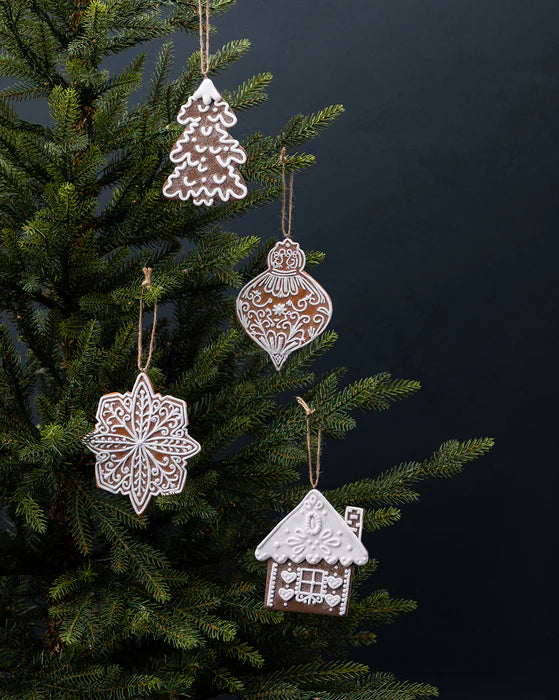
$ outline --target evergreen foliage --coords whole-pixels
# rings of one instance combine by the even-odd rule
[[[208,698],[225,691],[239,698],[405,700],[436,696],[435,688],[396,680],[350,660],[350,649],[375,643],[375,630],[414,608],[413,601],[394,599],[386,592],[360,593],[360,585],[376,570],[375,560],[357,572],[350,616],[343,618],[278,613],[263,608],[264,565],[253,559],[253,546],[307,491],[298,475],[305,462],[305,417],[291,397],[298,392],[317,410],[311,419],[331,439],[340,439],[355,426],[354,410],[379,411],[417,391],[419,383],[382,374],[344,386],[341,369],[316,377],[311,364],[335,343],[332,331],[293,356],[279,375],[264,354],[241,332],[234,319],[234,291],[262,268],[267,247],[254,236],[241,237],[222,226],[248,210],[274,201],[281,192],[278,152],[281,146],[296,147],[314,137],[342,112],[340,105],[292,118],[276,136],[253,135],[243,144],[249,155],[242,172],[252,188],[246,199],[206,209],[164,200],[160,188],[169,169],[168,152],[180,130],[175,114],[200,81],[196,52],[176,79],[171,77],[174,32],[198,32],[196,0],[0,0],[0,75],[9,83],[0,93],[0,303],[5,323],[0,332],[0,551],[2,574],[0,581],[0,695],[3,700],[85,698]],[[151,376],[157,390],[188,400],[192,435],[203,445],[201,455],[191,461],[185,489],[180,495],[155,499],[144,517],[137,517],[127,499],[96,489],[92,457],[81,440],[93,426],[96,406],[101,394],[130,390],[135,379],[136,328],[142,264],[153,267],[153,286],[144,299],[148,308],[157,299],[164,309]],[[416,487],[424,478],[452,476],[491,447],[491,439],[447,442],[430,457],[325,493],[334,506],[365,505],[367,530],[374,531],[399,521],[401,507],[418,499]],[[145,76],[144,55],[136,54],[122,73],[110,74],[102,61],[154,39],[165,39],[150,76]],[[263,103],[271,76],[261,72],[225,96],[236,112]],[[248,40],[228,42],[211,56],[211,76],[221,72],[249,50]],[[51,117],[48,126],[20,119],[14,101],[47,99]],[[314,162],[309,153],[291,152],[287,170],[299,172]],[[234,0],[212,0],[212,14],[227,10]],[[323,255],[312,253],[308,263],[317,264]]]

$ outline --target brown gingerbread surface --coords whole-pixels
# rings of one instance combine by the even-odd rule
[[[303,562],[298,564],[289,560],[281,565],[273,561],[268,561],[265,601],[266,606],[277,610],[338,616],[347,615],[354,566],[345,567],[339,564],[331,565],[323,560],[314,565]]]

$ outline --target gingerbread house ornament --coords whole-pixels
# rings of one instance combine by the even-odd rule
[[[361,541],[364,512],[363,508],[347,506],[344,518],[337,512],[320,491],[312,489],[305,497],[264,539],[257,547],[255,555],[258,560],[268,562],[265,602],[266,607],[279,610],[340,616],[347,615],[354,566],[362,566],[368,562],[368,553]]]

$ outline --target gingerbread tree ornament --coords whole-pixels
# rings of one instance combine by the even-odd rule
[[[236,124],[237,120],[228,103],[222,98],[209,78],[205,78],[198,89],[181,108],[177,120],[185,128],[170,154],[170,159],[176,166],[163,187],[163,196],[184,200],[192,199],[193,204],[211,206],[217,198],[226,201],[245,198],[248,189],[237,167],[246,162],[246,153],[237,140],[229,136],[228,129]]]
[[[236,124],[237,120],[229,105],[221,96],[208,76],[210,68],[209,40],[210,34],[210,0],[205,0],[205,13],[202,0],[198,0],[200,47],[200,70],[204,79],[196,91],[180,109],[177,120],[185,129],[170,153],[170,159],[176,166],[163,185],[163,194],[166,198],[185,200],[191,199],[195,205],[211,206],[217,198],[225,202],[231,199],[243,199],[247,194],[247,186],[237,167],[246,162],[247,154],[237,141],[229,135],[228,130]]]

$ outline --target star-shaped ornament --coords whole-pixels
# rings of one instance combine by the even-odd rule
[[[187,460],[201,451],[201,445],[188,434],[187,406],[185,401],[154,392],[150,379],[145,372],[140,372],[131,392],[107,394],[101,398],[97,409],[95,429],[83,439],[87,447],[96,454],[96,476],[97,486],[112,493],[128,495],[137,514],[143,514],[152,496],[180,493],[185,486]]]

